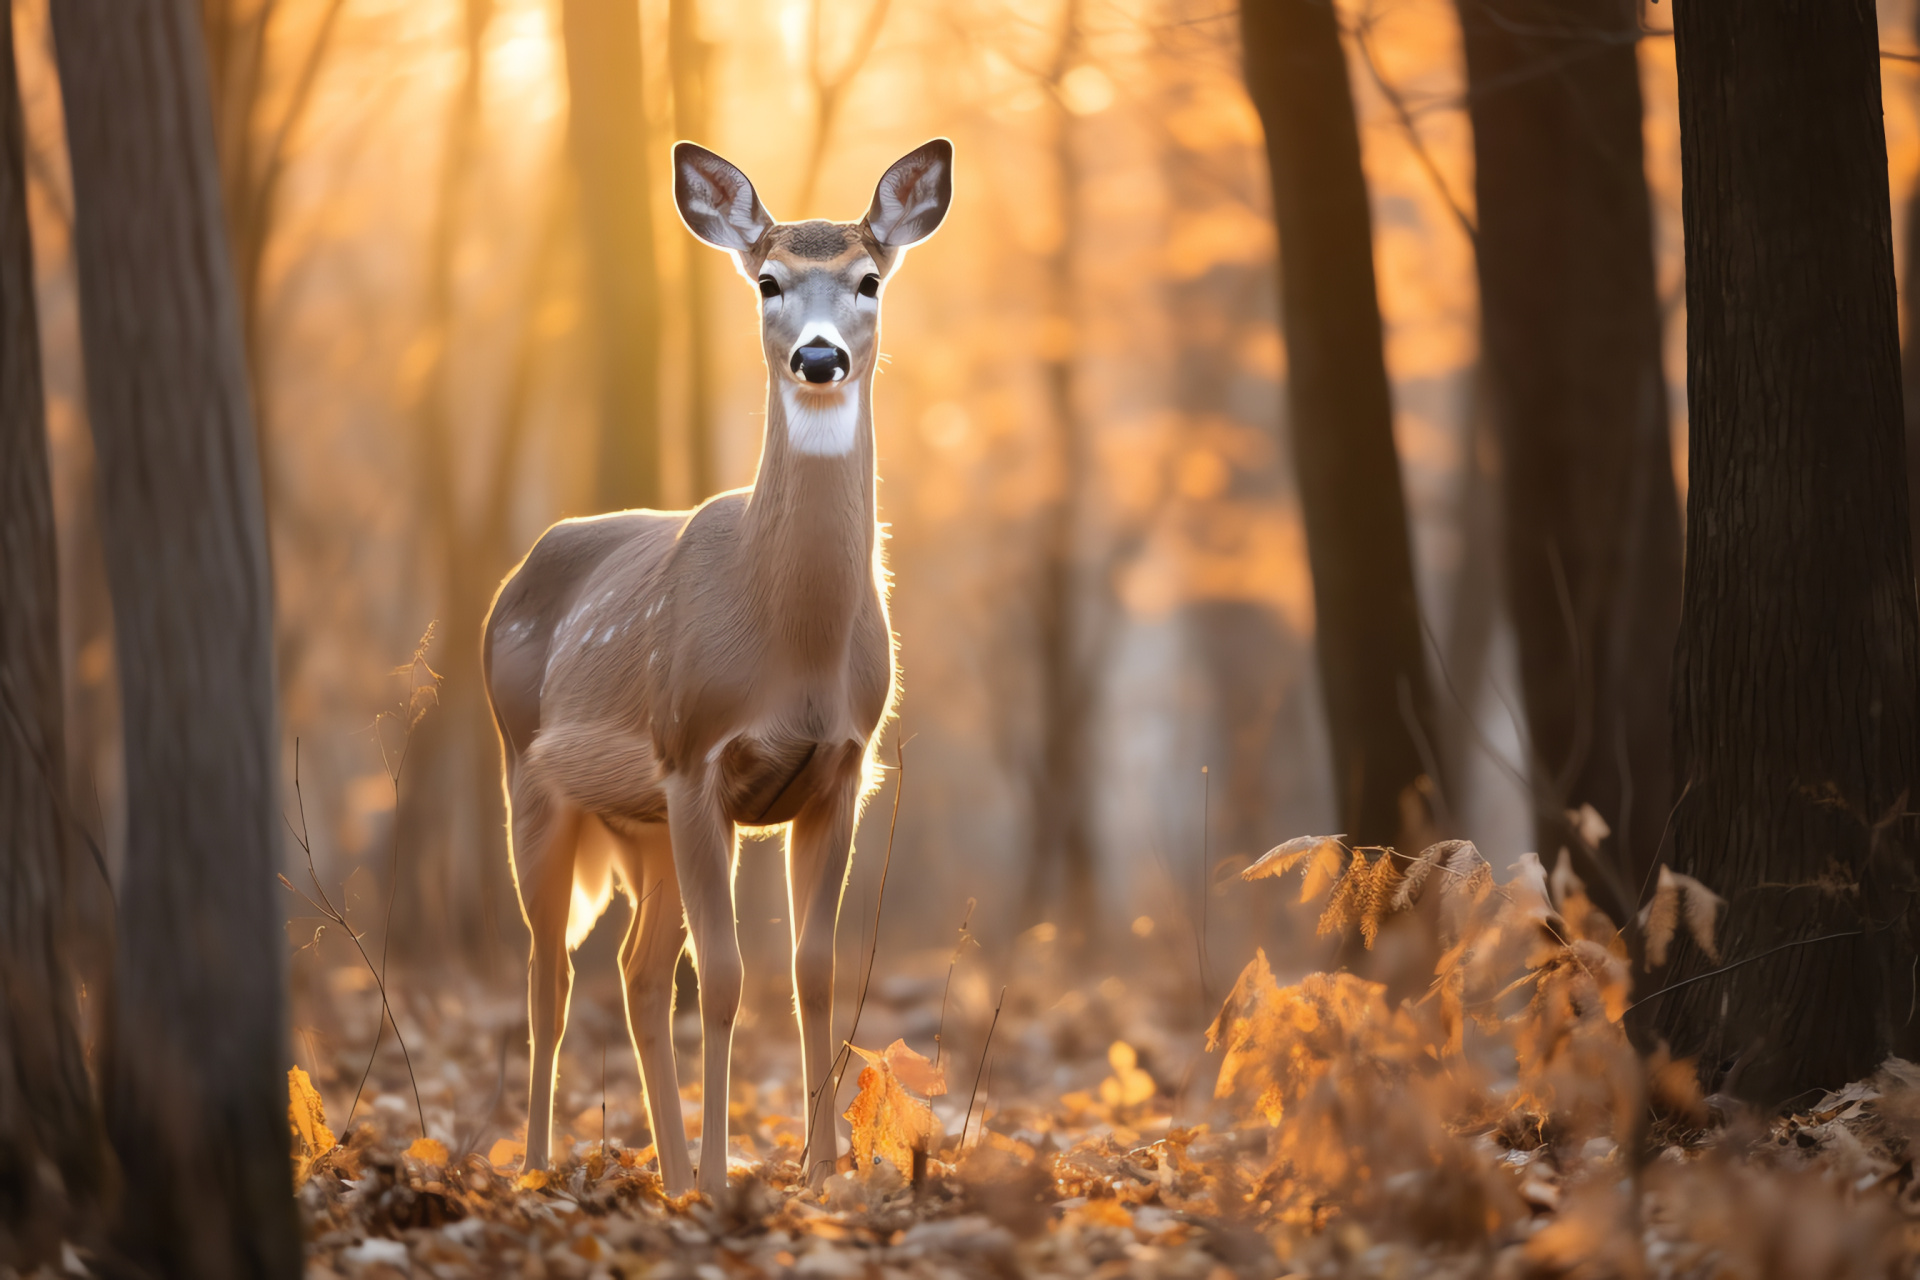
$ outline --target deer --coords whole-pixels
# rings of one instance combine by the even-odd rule
[[[727,254],[757,292],[767,387],[763,441],[754,483],[683,511],[632,510],[562,521],[547,529],[499,588],[483,629],[483,678],[502,749],[511,871],[532,941],[528,965],[530,1076],[525,1170],[550,1167],[553,1100],[574,975],[572,956],[619,889],[633,906],[619,954],[627,1020],[664,1187],[669,1195],[726,1191],[730,1052],[744,977],[732,893],[741,831],[784,827],[794,990],[807,1101],[802,1169],[816,1188],[839,1162],[831,1031],[836,927],[860,812],[880,779],[874,747],[900,692],[876,509],[877,466],[872,407],[883,297],[906,252],[940,228],[952,199],[952,144],[935,138],[892,164],[859,222],[775,221],[742,170],[687,140],[673,148],[674,199],[687,230]],[[698,982],[703,1076],[701,1147],[696,1181],[682,1118],[671,1030],[676,962],[689,943]]]

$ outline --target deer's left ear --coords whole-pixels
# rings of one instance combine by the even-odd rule
[[[943,222],[951,202],[953,148],[949,139],[935,138],[894,163],[879,182],[864,223],[877,242],[887,249],[903,249],[929,238]]]

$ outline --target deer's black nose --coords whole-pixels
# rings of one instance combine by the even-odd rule
[[[791,369],[810,383],[820,384],[837,381],[847,376],[850,370],[850,358],[848,353],[837,345],[822,342],[817,345],[804,345],[795,350],[791,358]]]

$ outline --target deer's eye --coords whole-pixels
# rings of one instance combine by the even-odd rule
[[[758,279],[758,284],[761,295],[766,298],[772,298],[780,296],[782,291],[778,282],[773,276],[763,274]]]
[[[858,291],[861,296],[872,298],[876,298],[880,285],[880,279],[877,274],[869,273],[863,277],[858,287]]]

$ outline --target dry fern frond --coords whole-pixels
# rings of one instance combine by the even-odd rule
[[[1672,871],[1662,864],[1654,896],[1642,910],[1639,919],[1645,940],[1648,966],[1656,968],[1666,964],[1669,947],[1683,918],[1689,934],[1711,961],[1718,964],[1719,956],[1714,934],[1719,910],[1725,905],[1724,900],[1693,877]]]
[[[1306,861],[1308,857],[1331,846],[1336,851],[1344,849],[1344,835],[1319,836],[1308,835],[1292,838],[1272,848],[1240,873],[1241,878],[1248,881],[1284,875]]]
[[[1410,864],[1395,891],[1392,903],[1393,910],[1403,910],[1411,907],[1429,876],[1448,859],[1461,849],[1474,849],[1472,842],[1467,840],[1447,840],[1430,845]]]
[[[1397,899],[1396,886],[1401,877],[1394,863],[1394,856],[1389,850],[1375,863],[1359,896],[1358,912],[1363,945],[1371,951],[1377,938],[1381,921],[1394,910],[1392,903]]]
[[[1316,934],[1320,936],[1343,931],[1359,918],[1359,906],[1364,884],[1370,879],[1370,866],[1363,852],[1355,851],[1345,870],[1335,881],[1333,891],[1317,925]],[[1383,860],[1391,856],[1383,853]]]

